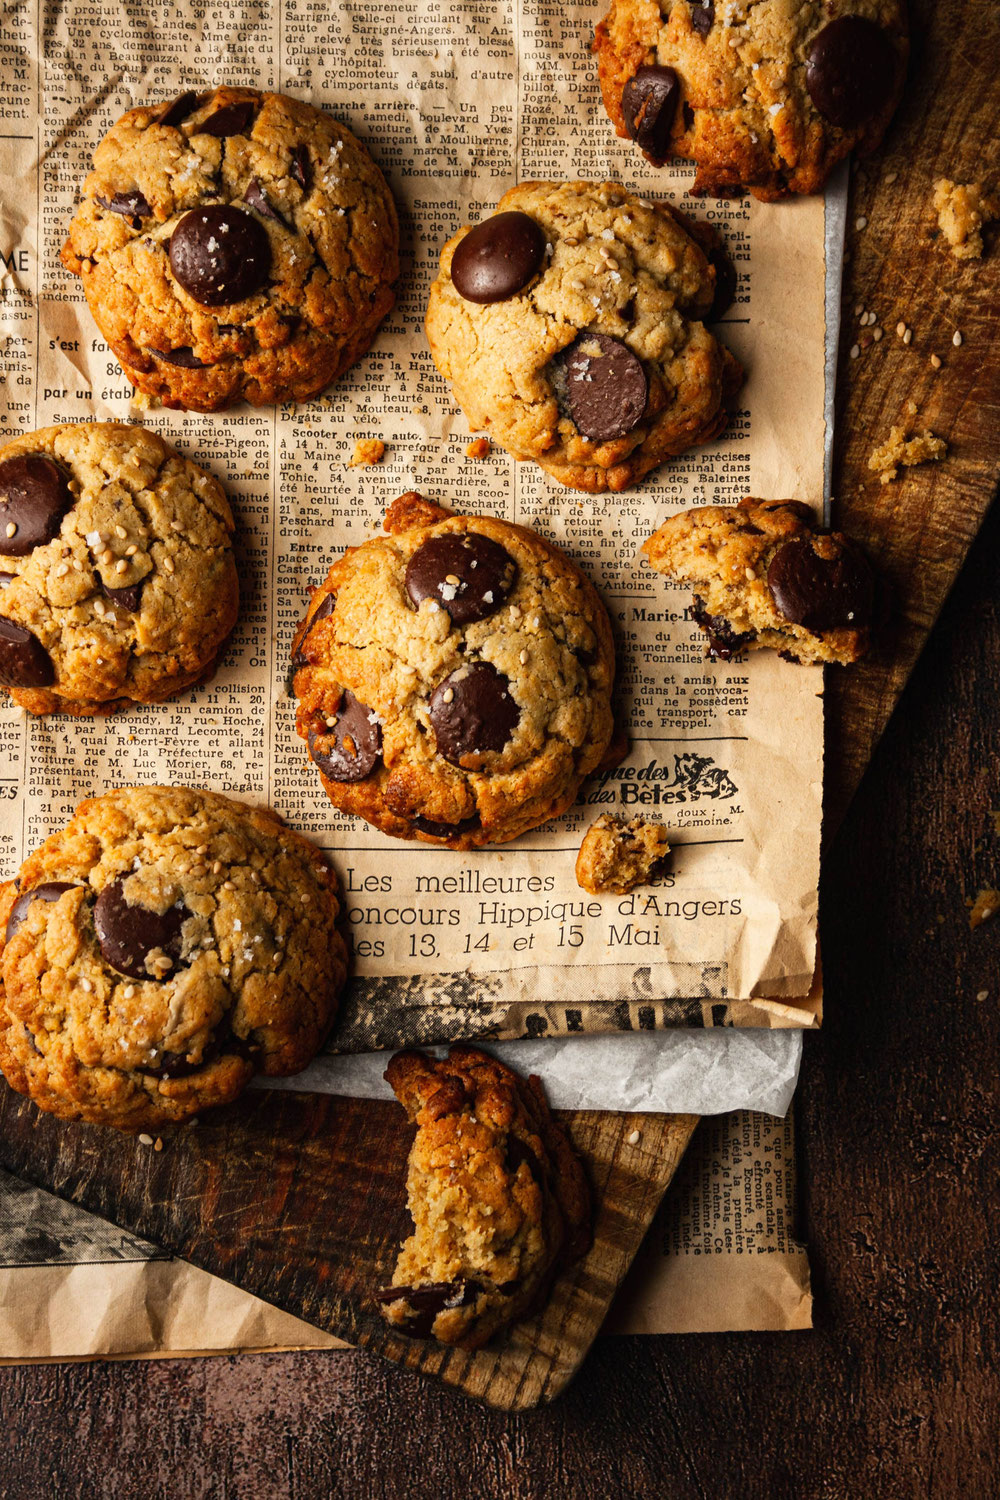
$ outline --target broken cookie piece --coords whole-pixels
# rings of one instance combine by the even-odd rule
[[[401,1249],[390,1284],[375,1293],[383,1317],[399,1333],[471,1349],[483,1346],[499,1329],[528,1315],[543,1301],[559,1267],[579,1258],[590,1245],[590,1193],[581,1163],[561,1126],[551,1116],[538,1078],[523,1079],[492,1056],[468,1046],[457,1046],[440,1062],[418,1051],[402,1051],[391,1060],[385,1076],[417,1128],[408,1163],[407,1194],[414,1230]]]
[[[709,657],[726,661],[741,650],[770,647],[797,663],[852,663],[867,651],[875,594],[873,573],[861,549],[843,534],[823,530],[809,505],[796,501],[765,501],[747,497],[734,507],[714,505],[690,509],[669,518],[642,548],[652,566],[670,579],[692,585],[697,592],[689,614],[709,635]]]
[[[576,862],[576,879],[580,887],[595,895],[608,893],[624,895],[641,885],[648,884],[662,867],[670,849],[665,826],[638,817],[628,820],[604,813],[593,823],[584,836]]]
[[[938,216],[939,228],[954,257],[959,260],[980,259],[983,252],[982,227],[1000,217],[1000,199],[985,192],[982,183],[959,184],[941,177],[934,182],[933,206]]]
[[[931,461],[941,460],[948,452],[946,441],[927,430],[908,438],[903,427],[893,426],[887,441],[873,450],[868,460],[868,468],[879,473],[882,484],[890,483],[898,477],[900,467],[909,467]]]

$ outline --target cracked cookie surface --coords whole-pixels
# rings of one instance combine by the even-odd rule
[[[466,1348],[479,1348],[505,1325],[531,1314],[545,1298],[556,1270],[585,1253],[590,1243],[590,1194],[583,1168],[563,1128],[551,1116],[538,1078],[523,1079],[496,1059],[472,1047],[459,1046],[440,1062],[417,1051],[398,1053],[384,1074],[417,1130],[408,1161],[407,1197],[415,1232],[402,1245],[390,1285],[376,1293],[382,1315],[399,1332]]]
[[[118,423],[79,423],[48,428],[23,435],[0,450],[0,682],[18,705],[34,713],[64,712],[82,715],[107,713],[133,702],[157,703],[202,680],[212,667],[237,617],[238,585],[232,545],[233,516],[221,485],[148,429]]]
[[[593,586],[562,551],[533,531],[491,517],[455,515],[411,492],[394,502],[385,519],[386,532],[343,554],[314,595],[295,637],[292,662],[298,733],[306,742],[329,799],[343,812],[360,816],[388,834],[466,848],[509,840],[568,809],[583,779],[600,764],[612,732],[613,643],[607,613]]]
[[[537,182],[518,185],[503,196],[492,219],[461,230],[444,248],[426,312],[426,332],[435,362],[474,430],[483,428],[517,459],[532,459],[561,484],[593,493],[626,489],[670,457],[718,437],[727,423],[727,407],[743,380],[740,365],[703,324],[715,297],[716,272],[704,252],[669,209],[636,197],[618,184]],[[531,268],[522,241],[510,246],[511,231],[470,266],[462,242],[508,223],[515,214],[541,229],[543,237],[537,269],[521,288],[484,304],[460,293],[456,282],[479,298],[489,263],[509,273],[492,277],[499,292],[515,282],[508,267]]]
[[[905,0],[655,0],[616,0],[597,27],[594,46],[605,107],[619,136],[633,138],[650,162],[658,166],[675,156],[694,158],[698,168],[692,192],[721,195],[749,192],[766,202],[794,193],[819,193],[833,167],[853,149],[865,153],[878,146],[902,93],[908,49]]]
[[[398,223],[389,187],[362,143],[326,113],[284,95],[227,87],[129,111],[100,142],[61,256],[67,268],[81,277],[91,312],[131,382],[166,405],[201,411],[219,411],[243,399],[255,405],[307,400],[360,359],[394,300],[393,285],[398,275]]]
[[[11,1086],[54,1115],[133,1131],[178,1123],[207,1107],[232,1101],[257,1072],[272,1076],[296,1073],[316,1054],[333,1018],[346,970],[346,948],[338,927],[338,882],[320,852],[273,815],[211,793],[153,786],[122,789],[81,803],[67,828],[53,835],[23,863],[17,879],[0,887],[0,1066]]]
[[[874,577],[862,549],[841,533],[824,531],[810,507],[799,501],[762,501],[747,496],[735,507],[709,506],[690,509],[669,518],[641,548],[653,568],[673,580],[692,585],[696,595],[690,613],[709,638],[708,655],[727,661],[739,651],[767,646],[800,663],[851,663],[867,652],[874,605]]]

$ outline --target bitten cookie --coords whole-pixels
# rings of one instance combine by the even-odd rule
[[[694,586],[696,593],[690,615],[709,636],[708,656],[728,660],[736,651],[771,646],[788,659],[803,663],[852,663],[867,651],[874,604],[874,577],[861,548],[844,535],[822,530],[811,507],[796,501],[763,501],[747,497],[735,507],[709,506],[691,509],[670,517],[642,547],[651,565],[669,578]]]
[[[666,827],[637,816],[629,820],[603,814],[587,829],[576,860],[575,872],[578,885],[592,894],[626,894],[638,886],[649,883],[663,867],[670,850]]]
[[[533,531],[486,516],[457,516],[411,492],[395,501],[385,519],[386,533],[345,552],[314,595],[294,639],[293,688],[298,699],[297,726],[334,807],[363,818],[390,835],[465,848],[509,840],[568,809],[583,779],[600,764],[612,732],[613,643],[607,613],[594,588],[560,550]]]
[[[383,1317],[398,1332],[472,1349],[484,1345],[499,1329],[532,1313],[542,1302],[559,1267],[579,1258],[590,1245],[590,1194],[583,1168],[561,1126],[551,1116],[538,1078],[525,1080],[494,1058],[472,1047],[458,1046],[441,1062],[414,1051],[398,1053],[384,1074],[417,1129],[408,1164],[407,1197],[415,1232],[404,1242],[389,1286],[376,1293]]]
[[[533,459],[558,482],[592,493],[624,490],[669,458],[718,437],[727,423],[727,407],[742,382],[741,366],[704,326],[716,292],[716,270],[677,216],[613,183],[524,183],[505,193],[494,216],[460,231],[444,248],[427,307],[426,330],[433,358],[474,430],[484,428],[517,459]]]
[[[17,704],[33,713],[63,712],[79,715],[107,714],[132,702],[158,703],[205,678],[237,618],[238,585],[232,545],[233,517],[221,485],[151,431],[122,423],[81,423],[53,427],[23,435],[0,450],[0,684]]]
[[[879,144],[902,92],[908,52],[905,0],[690,0],[615,0],[596,29],[595,48],[604,103],[619,135],[633,139],[653,166],[678,156],[694,158],[698,168],[692,192],[725,195],[749,191],[766,202],[793,193],[819,193],[833,167],[853,149],[868,153]]]
[[[134,1131],[179,1123],[205,1108],[233,1101],[257,1072],[276,1077],[297,1072],[314,1056],[331,1024],[346,971],[346,946],[338,930],[338,882],[320,853],[271,814],[204,791],[154,786],[118,790],[80,804],[68,828],[50,837],[0,890],[0,1065],[9,1084],[54,1115]]]
[[[307,400],[359,360],[394,301],[393,285],[398,275],[398,228],[395,207],[385,180],[362,143],[326,113],[284,95],[227,87],[129,111],[100,143],[61,257],[67,269],[81,277],[92,315],[133,384],[170,406],[208,412],[221,410],[243,399],[255,405]]]

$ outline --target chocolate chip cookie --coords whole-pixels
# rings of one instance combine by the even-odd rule
[[[17,704],[33,713],[63,712],[80,715],[107,714],[132,702],[159,703],[208,675],[237,617],[238,585],[232,547],[233,517],[220,483],[147,429],[118,423],[81,423],[51,427],[21,436],[0,450],[0,684]]]
[[[615,0],[596,30],[595,45],[604,104],[620,136],[632,138],[652,165],[660,166],[675,156],[694,158],[698,168],[692,192],[722,195],[746,192],[768,202],[792,193],[819,193],[833,167],[855,148],[864,154],[878,146],[902,93],[908,49],[905,0],[807,0],[790,4],[785,0]]]
[[[697,593],[689,614],[708,635],[708,656],[728,661],[737,652],[760,647],[776,648],[784,658],[802,663],[852,663],[867,652],[875,597],[874,576],[863,551],[844,534],[822,530],[811,507],[796,501],[763,501],[747,497],[735,507],[711,506],[696,508],[671,516],[641,548],[654,568],[673,580],[693,585]]]
[[[427,308],[426,329],[433,358],[473,428],[484,428],[517,459],[532,459],[562,484],[593,493],[624,490],[672,456],[717,437],[727,424],[727,408],[743,380],[740,365],[704,325],[716,295],[716,268],[671,210],[636,197],[617,184],[536,182],[519,185],[503,195],[496,214],[472,228],[465,226],[444,248]]]
[[[385,520],[386,532],[343,554],[315,593],[294,640],[293,687],[298,700],[297,726],[332,804],[397,837],[467,848],[509,840],[568,809],[583,779],[600,764],[612,732],[613,647],[608,616],[594,588],[560,550],[533,531],[489,517],[455,515],[411,492],[394,502]]]
[[[128,111],[98,146],[61,258],[68,269],[81,277],[93,317],[134,385],[170,406],[205,412],[222,410],[242,399],[257,405],[310,398],[342,374],[363,355],[394,300],[393,285],[398,275],[398,228],[395,207],[385,180],[363,145],[330,115],[285,95],[226,87]]]
[[[376,1293],[383,1317],[398,1332],[471,1349],[482,1346],[501,1328],[533,1312],[545,1298],[558,1268],[580,1257],[590,1244],[590,1194],[583,1168],[561,1126],[551,1116],[538,1078],[523,1079],[496,1059],[472,1047],[459,1046],[440,1062],[412,1050],[395,1055],[384,1075],[418,1129],[409,1157],[406,1195],[415,1231],[403,1244],[389,1285]]]
[[[50,837],[0,890],[0,1067],[11,1086],[53,1115],[135,1131],[179,1123],[205,1108],[232,1101],[256,1073],[278,1076],[296,1073],[315,1055],[330,1025],[346,972],[346,947],[338,929],[338,885],[322,854],[270,813],[206,792],[154,786],[118,790],[80,804],[68,828]]]
[[[624,895],[641,885],[648,884],[663,868],[670,851],[666,827],[638,816],[629,820],[602,814],[588,829],[582,841],[575,867],[577,884],[594,895],[609,893]]]

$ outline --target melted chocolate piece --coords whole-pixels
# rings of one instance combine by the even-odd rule
[[[271,265],[270,243],[263,227],[250,213],[232,206],[211,205],[186,213],[172,232],[169,249],[170,265],[176,280],[196,301],[206,306],[218,306],[240,301],[256,292],[266,283]]]
[[[520,210],[498,213],[477,225],[462,239],[454,253],[451,266],[451,278],[456,289],[464,299],[477,304],[490,304],[508,299],[523,290],[534,279],[545,259],[546,237],[538,222]]]
[[[372,711],[348,690],[343,690],[334,726],[322,725],[308,731],[309,754],[324,775],[337,782],[352,783],[364,780],[373,770],[380,757],[382,744],[381,726],[373,718]]]
[[[148,352],[158,359],[173,365],[183,368],[193,369],[208,368],[207,364],[196,357],[191,346],[184,346],[168,351],[164,351],[149,347]]]
[[[735,265],[724,246],[720,243],[711,248],[708,253],[708,258],[716,273],[715,291],[712,304],[706,316],[706,322],[712,323],[721,319],[734,303],[738,282],[738,275]]]
[[[99,946],[104,957],[113,968],[131,978],[147,979],[151,977],[146,967],[147,955],[159,948],[177,964],[181,958],[181,928],[191,914],[183,903],[176,903],[161,914],[142,906],[129,904],[124,894],[124,886],[127,876],[121,876],[104,888],[97,898],[94,909],[94,922]]]
[[[600,333],[582,333],[561,356],[566,377],[566,398],[572,419],[582,435],[594,441],[606,441],[621,437],[634,430],[642,421],[648,394],[648,380],[641,360],[621,341]]]
[[[469,1305],[485,1288],[473,1280],[458,1280],[445,1283],[433,1283],[418,1287],[387,1287],[377,1289],[374,1295],[378,1302],[387,1305],[404,1300],[408,1305],[406,1324],[392,1324],[396,1331],[411,1337],[427,1338],[432,1336],[433,1325],[440,1311]]]
[[[197,127],[197,133],[206,134],[219,138],[247,134],[255,118],[258,107],[256,101],[243,101],[229,104],[217,110]]]
[[[505,1169],[510,1175],[515,1177],[521,1164],[526,1163],[534,1179],[542,1185],[545,1181],[545,1173],[535,1153],[512,1131],[507,1134],[504,1163]]]
[[[481,662],[469,667],[460,667],[440,683],[430,698],[429,715],[436,736],[438,752],[451,763],[461,768],[463,758],[501,751],[509,741],[520,720],[521,709],[509,692],[509,679],[489,663]]]
[[[460,836],[481,826],[481,821],[478,815],[473,815],[456,823],[446,823],[426,818],[420,815],[415,815],[412,820],[414,828],[433,837],[446,838]]]
[[[776,608],[787,619],[812,631],[822,632],[839,628],[863,629],[870,624],[874,595],[874,579],[866,558],[851,545],[844,545],[835,557],[826,560],[817,554],[808,539],[789,541],[776,552],[768,568],[767,580]]]
[[[41,643],[31,632],[7,619],[0,616],[0,686],[25,689],[50,686],[55,680],[55,670],[49,654]]]
[[[858,16],[842,16],[830,22],[813,40],[806,58],[806,85],[813,103],[820,114],[836,127],[847,130],[857,129],[876,115],[888,102],[895,88],[897,62],[893,47],[885,31],[873,22]]]
[[[101,586],[104,596],[116,606],[133,613],[139,612],[144,579],[134,584],[120,588],[111,588],[101,580]]]
[[[690,612],[691,618],[708,634],[708,654],[711,659],[726,661],[730,661],[734,655],[749,646],[756,638],[756,631],[736,632],[726,617],[709,614],[700,596],[695,596]]]
[[[5,932],[5,942],[9,942],[26,918],[31,903],[36,899],[51,903],[57,902],[63,893],[76,887],[75,882],[46,882],[28,891],[20,893],[12,906],[7,922]]]
[[[291,175],[305,192],[309,191],[311,176],[310,162],[308,152],[305,146],[300,144],[296,146],[292,154],[291,169]]]
[[[690,20],[692,29],[703,38],[708,35],[715,20],[715,9],[714,0],[690,0],[691,8]]]
[[[432,536],[410,558],[405,575],[405,588],[410,599],[417,608],[424,599],[435,599],[457,625],[463,625],[486,618],[501,607],[517,579],[517,565],[508,552],[497,542],[479,533],[453,533]]]
[[[7,556],[26,556],[37,546],[50,542],[57,534],[63,518],[75,503],[65,472],[49,456],[38,453],[27,453],[14,456],[0,463],[0,554]],[[7,535],[7,527],[16,527],[12,535]]]
[[[262,216],[287,228],[286,220],[270,203],[262,187],[258,178],[253,178],[249,184],[243,196],[244,202]]]
[[[304,653],[304,648],[314,626],[332,614],[336,606],[336,594],[326,594],[310,620],[308,628],[298,647],[293,653],[291,663],[293,672],[308,664],[308,659]]]
[[[151,216],[152,210],[140,189],[133,189],[127,192],[118,192],[109,200],[99,194],[95,195],[95,201],[106,210],[130,219],[132,229],[140,229],[142,218]]]
[[[198,95],[193,91],[186,91],[167,104],[154,122],[162,126],[176,127],[191,114],[198,104]]]
[[[621,98],[622,113],[627,132],[642,150],[657,161],[662,161],[669,157],[671,136],[681,92],[678,75],[672,67],[657,65],[642,65],[624,87]]]
[[[232,1013],[227,1011],[204,1047],[201,1058],[196,1062],[189,1061],[186,1054],[166,1051],[158,1053],[159,1061],[137,1067],[136,1071],[148,1076],[175,1079],[190,1076],[200,1071],[222,1056],[235,1055],[249,1061],[262,1050],[260,1046],[235,1035],[232,1029]]]

